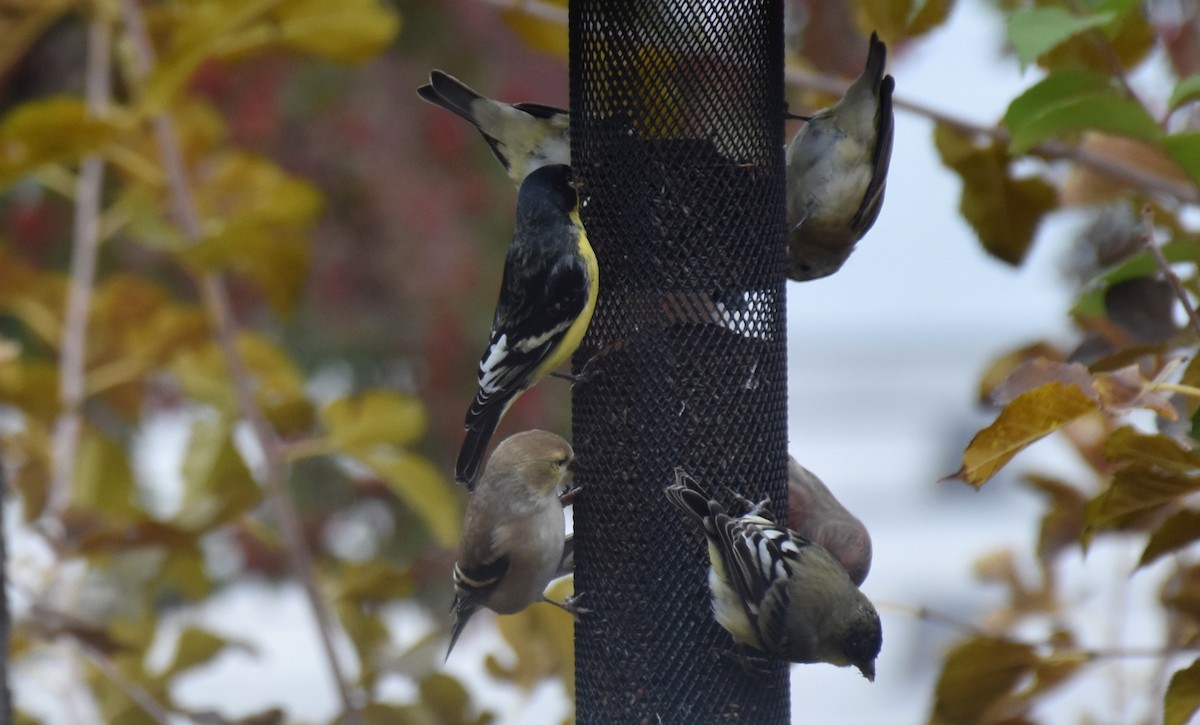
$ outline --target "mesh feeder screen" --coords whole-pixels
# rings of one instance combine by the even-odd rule
[[[789,715],[787,667],[777,661],[748,668],[733,656],[733,640],[712,618],[706,581],[707,558],[700,533],[669,505],[663,493],[678,465],[727,503],[735,490],[755,502],[769,496],[778,515],[786,515],[786,407],[782,3],[773,1],[573,0],[570,7],[572,160],[581,185],[582,219],[600,261],[599,305],[574,363],[590,377],[575,388],[573,407],[574,444],[580,467],[575,479],[584,489],[575,506],[576,588],[591,611],[576,627],[577,719],[581,725],[624,723],[787,723]]]

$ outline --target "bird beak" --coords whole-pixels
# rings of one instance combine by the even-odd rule
[[[857,665],[860,671],[865,678],[872,682],[875,680],[875,664],[873,660],[868,662]]]

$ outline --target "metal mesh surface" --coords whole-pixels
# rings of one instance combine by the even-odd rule
[[[786,358],[785,354],[782,4],[774,1],[571,0],[571,152],[583,202],[582,218],[600,263],[600,302],[574,364],[591,375],[574,389],[573,425],[582,494],[575,505],[576,588],[591,611],[576,627],[577,718],[580,725],[626,723],[787,723],[789,712],[787,669],[783,663],[759,663],[750,669],[733,657],[733,640],[712,618],[706,581],[707,557],[699,531],[666,501],[663,492],[678,465],[727,502],[732,489],[757,502],[768,495],[781,515],[786,504]]]

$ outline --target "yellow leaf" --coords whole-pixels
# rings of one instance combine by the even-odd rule
[[[1176,672],[1172,677],[1164,698],[1164,708],[1163,725],[1186,725],[1192,721],[1192,717],[1200,708],[1200,658],[1189,666]]]
[[[92,429],[85,429],[82,433],[77,454],[71,502],[71,508],[80,512],[117,521],[131,521],[141,517],[141,512],[136,503],[137,492],[131,466],[125,449],[117,442]]]
[[[552,55],[564,60],[568,59],[569,45],[566,18],[568,10],[565,2],[554,3],[562,8],[562,23],[518,9],[502,10],[501,17],[506,26],[511,30],[529,47]]]
[[[253,385],[256,403],[279,433],[307,432],[312,423],[313,411],[305,392],[301,375],[285,352],[264,336],[254,332],[244,331],[238,335],[236,347]],[[228,417],[239,413],[223,355],[214,341],[201,347],[183,350],[173,361],[171,368],[189,396],[214,407]]]
[[[400,30],[400,16],[387,5],[376,0],[342,0],[337,3],[330,3],[326,0],[293,0],[281,6],[275,13],[283,46],[294,50],[313,53],[339,62],[358,63],[370,60],[390,44]]]
[[[375,471],[407,506],[419,515],[441,546],[452,547],[456,545],[460,536],[461,516],[460,504],[454,484],[426,459],[418,455],[402,451],[378,449],[360,454],[354,457]]]
[[[1075,385],[1067,385],[1061,382],[1051,382],[1019,395],[1006,406],[992,424],[978,433],[971,441],[963,455],[963,467],[955,475],[977,488],[987,481],[1020,451],[1034,442],[1080,417],[1098,408],[1098,403]]]
[[[369,448],[381,444],[411,446],[424,434],[428,426],[428,413],[420,400],[399,392],[377,390],[363,392],[333,401],[321,411],[322,421],[329,432],[330,442],[336,448],[343,451]]]
[[[261,491],[233,444],[229,427],[225,420],[202,420],[194,424],[182,466],[185,489],[182,507],[176,518],[177,525],[186,530],[200,532],[234,521],[256,506],[261,501]]]
[[[214,53],[225,38],[258,19],[277,4],[280,0],[200,0],[196,2],[176,3],[151,17],[170,30],[166,51],[162,51],[153,71],[142,89],[139,100],[139,110],[146,115],[160,114],[176,99],[200,64]]]
[[[516,655],[516,664],[507,668],[492,658],[487,661],[488,669],[494,676],[512,681],[527,692],[547,678],[563,676],[569,695],[574,695],[574,623],[571,615],[557,607],[547,604],[534,604],[518,614],[498,617],[497,621],[500,632]],[[562,601],[573,593],[573,579],[566,577],[555,582],[547,589],[546,596],[555,601]]]
[[[57,96],[20,104],[0,122],[0,188],[6,187],[45,164],[52,163],[70,163],[89,153],[99,152],[115,133],[115,129],[107,122],[89,117],[83,99],[73,97]]]
[[[186,260],[208,270],[228,268],[245,276],[262,290],[275,312],[284,318],[289,315],[306,282],[311,250],[307,236],[323,207],[323,197],[312,184],[289,175],[268,159],[232,152],[223,156],[200,174],[197,190],[197,204],[204,218],[205,237],[199,244],[185,248],[182,253]]]
[[[935,725],[967,725],[986,721],[985,715],[992,706],[1013,691],[1017,684],[1034,670],[1038,660],[1032,646],[986,637],[977,637],[955,646],[947,655],[936,689],[934,711],[930,721]]]

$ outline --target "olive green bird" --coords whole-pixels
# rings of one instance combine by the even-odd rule
[[[805,281],[825,277],[841,268],[858,242],[874,224],[881,210],[893,143],[893,120],[892,97],[895,79],[885,74],[886,46],[873,32],[865,69],[836,104],[816,112],[795,135],[786,150],[787,210],[789,257],[788,275],[792,280]]]
[[[508,104],[485,97],[451,75],[435,69],[430,74],[429,83],[418,88],[417,93],[423,100],[449,110],[474,125],[514,182],[520,185],[527,175],[544,166],[559,164],[570,165],[569,113],[554,107],[533,103]]]
[[[736,640],[776,658],[797,663],[825,662],[839,666],[854,665],[868,679],[874,681],[875,661],[882,645],[881,621],[873,605],[854,584],[845,570],[824,548],[775,523],[761,505],[740,516],[732,516],[691,478],[678,471],[675,484],[666,488],[667,499],[700,527],[707,541],[710,561],[709,584],[714,618]]]

